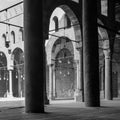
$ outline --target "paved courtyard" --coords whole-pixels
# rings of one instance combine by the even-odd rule
[[[62,103],[58,102],[52,102],[52,104],[50,105],[46,105],[45,107],[45,111],[47,111],[43,114],[38,114],[33,113],[29,114],[24,112],[25,111],[24,106],[24,100],[18,99],[16,100],[0,100],[0,120],[120,120],[120,100],[118,99],[113,100],[115,101],[108,101],[102,100],[101,103],[101,107],[92,108],[88,108],[84,107],[84,103],[75,103],[71,101],[67,102],[65,102],[63,101]]]

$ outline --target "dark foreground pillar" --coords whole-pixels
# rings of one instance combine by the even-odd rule
[[[97,23],[97,0],[91,0],[93,1],[88,0],[84,0],[82,1],[83,3],[83,45],[84,67],[84,89],[85,101],[85,105],[88,107],[96,107],[100,106],[99,86],[99,65],[98,48],[98,40]]]
[[[25,39],[24,37],[25,45],[25,109],[27,113],[43,113],[44,111],[44,90],[45,72],[45,51],[43,38],[42,27],[42,3],[39,3],[43,1],[39,1],[38,3],[38,0],[24,0],[24,33]]]

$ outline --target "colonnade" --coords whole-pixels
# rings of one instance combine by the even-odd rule
[[[8,98],[19,97],[23,97],[23,93],[24,94],[22,90],[22,81],[24,78],[21,79],[21,75],[23,78],[23,76],[20,71],[21,70],[16,71],[18,72],[18,75],[14,76],[15,77],[17,77],[17,81],[16,83],[18,84],[13,84],[16,80],[16,79],[13,78],[13,73],[14,70],[12,65],[11,64],[8,68],[8,85],[6,97]],[[14,89],[15,88],[17,92],[18,90],[17,96],[14,96]]]
[[[44,112],[44,91],[45,71],[45,48],[44,44],[45,42],[43,38],[42,17],[42,8],[39,3],[38,5],[38,0],[25,0],[24,3],[24,24],[25,46],[25,104],[26,112]],[[83,67],[81,67],[80,66],[82,66],[82,61],[78,67],[83,69],[84,70],[80,69],[80,80],[84,79],[84,97],[85,105],[91,107],[99,107],[100,105],[99,81],[99,61],[98,46],[98,42],[97,21],[97,0],[89,1],[91,0],[83,0],[83,5],[82,3],[83,9],[82,18],[83,24],[82,22],[83,29],[82,27],[83,35]],[[110,65],[109,60],[110,60],[107,53],[105,53],[105,78],[106,84],[105,82],[106,88],[105,90],[106,94],[106,99],[111,99],[110,92],[110,77],[109,79],[110,74],[109,69]],[[53,66],[49,65],[50,74],[49,79],[50,77],[50,81],[49,85],[53,85],[52,83],[53,75],[52,77]],[[78,81],[78,85],[76,89],[81,90],[83,89],[83,85],[82,81]],[[50,87],[49,92],[50,92],[49,97],[52,98],[53,90],[54,87]],[[84,73],[81,72],[84,71]]]

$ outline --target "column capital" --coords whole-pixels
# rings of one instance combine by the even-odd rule
[[[13,69],[8,69],[8,71],[13,71]]]
[[[105,39],[103,42],[103,48],[105,49],[109,49],[110,45],[109,39]]]
[[[74,68],[78,68],[79,64],[79,60],[74,60],[74,65],[73,63]]]
[[[73,61],[77,64],[79,64],[79,60],[75,60]]]
[[[53,67],[55,65],[51,63],[52,64],[48,64],[49,67]]]
[[[13,65],[8,65],[7,69],[8,67],[8,70],[13,70]]]
[[[77,46],[76,49],[77,50],[80,52],[82,51],[82,46],[80,47]]]
[[[55,71],[55,64],[49,64],[49,69],[52,69],[50,70]]]
[[[111,55],[111,53],[110,49],[106,50],[103,50],[103,52],[105,56],[105,58],[110,59]]]

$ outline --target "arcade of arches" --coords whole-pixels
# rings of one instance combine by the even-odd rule
[[[12,53],[14,57],[14,61],[13,65],[14,63],[13,67],[14,66],[12,74],[12,91],[13,97],[23,97],[24,95],[24,66],[23,62],[24,64],[24,59],[23,52],[20,48],[16,48],[13,52],[14,53]]]
[[[92,107],[100,107],[100,98],[103,98],[107,100],[111,100],[115,97],[119,97],[120,93],[120,67],[119,58],[120,44],[119,40],[120,30],[120,2],[117,0],[105,0],[106,4],[104,11],[102,4],[103,0],[98,1],[96,0],[91,1],[89,0],[76,1],[72,0],[48,0],[42,1],[39,5],[37,0],[25,0],[24,3],[24,19],[25,51],[25,98],[26,112],[44,112],[44,104],[47,100],[43,98],[49,98],[49,101],[59,99],[72,99],[76,101],[84,101],[85,105]],[[59,8],[61,12],[54,12]],[[48,72],[46,77],[45,70]],[[44,45],[44,44],[46,44],[46,50]],[[40,7],[41,4],[44,7]]]
[[[23,58],[23,52],[20,48],[16,48],[12,53],[11,55],[13,60],[12,61],[8,61],[8,59],[4,53],[2,52],[0,52],[0,97],[8,97],[6,98],[12,97],[10,98],[15,97],[24,97],[24,66],[23,61],[24,63]]]

